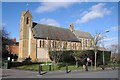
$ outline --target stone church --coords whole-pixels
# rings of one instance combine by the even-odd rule
[[[74,30],[74,25],[72,24],[70,24],[69,28],[63,28],[49,25],[36,23],[32,21],[32,16],[29,10],[27,11],[22,11],[22,14],[20,20],[20,33],[19,50],[19,61],[23,61],[26,58],[30,57],[32,60],[33,61],[45,62],[47,59],[47,61],[51,61],[49,57],[49,53],[50,49],[51,51],[58,50],[56,51],[63,50],[88,50],[92,48],[93,46],[93,38],[90,33],[77,30]]]

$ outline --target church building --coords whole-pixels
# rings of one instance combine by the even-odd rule
[[[18,54],[19,59],[17,60],[22,61],[27,58],[30,57],[33,62],[38,61],[40,62],[51,61],[49,57],[49,51],[51,51],[58,50],[56,51],[63,50],[89,50],[93,48],[93,38],[90,33],[77,30],[74,30],[74,25],[72,24],[70,24],[69,28],[63,28],[49,25],[36,23],[32,21],[33,18],[29,10],[27,11],[22,11],[22,14],[20,20],[20,33],[19,50],[19,56]]]

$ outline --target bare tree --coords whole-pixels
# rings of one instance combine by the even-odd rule
[[[74,51],[73,50],[72,55],[75,59],[76,63],[76,68],[78,68],[78,60],[80,60],[80,54],[81,56],[80,51]]]
[[[119,60],[119,56],[118,58],[119,55],[117,54],[118,52],[118,45],[116,44],[112,44],[110,49],[112,53],[111,56],[111,60],[114,66],[113,70],[114,68],[115,70],[115,66],[116,62],[120,61]]]
[[[56,46],[56,44],[52,47],[51,47],[49,51],[51,52],[49,52],[51,59],[52,57],[53,65],[58,65],[63,53],[64,50],[65,52],[65,48],[64,48],[62,43],[64,42],[60,40],[58,43],[58,46]]]
[[[116,60],[117,58],[118,53],[117,55],[118,52],[118,45],[116,44],[112,44],[110,48],[111,52],[112,52],[111,57],[111,59],[115,58]]]
[[[55,58],[56,56],[56,63],[58,64],[60,60],[61,56],[63,52],[63,47],[62,49],[63,44],[62,46],[62,41],[59,41],[59,44],[57,45],[59,45],[57,49],[57,52]]]
[[[2,59],[7,59],[7,58],[9,55],[9,53],[6,47],[8,45],[12,44],[13,43],[9,36],[10,36],[10,33],[6,30],[4,26],[3,27],[1,31],[0,29],[0,35],[2,39],[1,40],[3,41],[0,41],[0,45],[3,45],[0,47],[2,47],[2,51],[0,52],[3,54],[0,54],[2,57]]]
[[[118,45],[116,44],[112,44],[111,46],[111,50],[113,53],[117,53],[118,51]]]

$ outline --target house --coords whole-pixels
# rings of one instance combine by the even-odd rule
[[[16,42],[16,38],[15,38],[10,41],[12,41],[11,44],[10,44],[6,46],[8,51],[12,54],[18,56],[19,50],[19,44],[20,43]]]

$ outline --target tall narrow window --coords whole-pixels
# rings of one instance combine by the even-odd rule
[[[80,40],[80,47],[82,47],[82,42]]]
[[[87,47],[87,40],[85,40],[85,47]]]
[[[93,44],[92,43],[92,40],[90,40],[90,48]]]
[[[43,49],[45,46],[45,41],[43,39]]]
[[[55,48],[57,48],[57,42],[55,40],[54,46],[55,44]]]
[[[65,48],[67,48],[67,42],[65,42]]]
[[[26,24],[29,24],[29,18],[27,16]]]
[[[75,51],[77,48],[77,43],[75,43]]]
[[[72,43],[70,41],[70,49],[72,49]]]
[[[41,39],[40,42],[40,49],[42,47],[41,44]]]
[[[51,48],[51,41],[49,39],[48,43],[48,47]]]
[[[54,40],[52,43],[53,49],[54,47]]]

